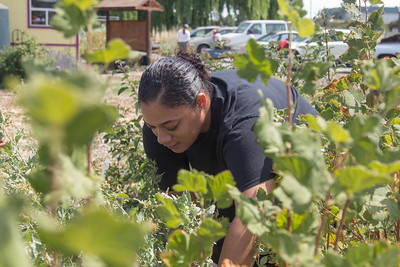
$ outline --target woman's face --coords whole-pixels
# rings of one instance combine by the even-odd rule
[[[187,105],[170,108],[155,101],[148,103],[140,103],[140,106],[144,121],[157,137],[159,143],[167,147],[175,153],[181,153],[187,150],[195,141],[200,133],[208,131],[211,117],[207,115],[209,108],[205,108],[206,100],[200,100],[200,103],[194,108],[191,106]]]

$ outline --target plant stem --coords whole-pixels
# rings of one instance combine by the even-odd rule
[[[286,86],[287,90],[287,95],[288,115],[288,122],[291,127],[292,124],[292,119],[291,100],[291,79],[292,59],[292,48],[291,50],[292,44],[292,26],[291,22],[288,22],[289,26],[289,41],[288,54],[288,69]]]
[[[397,222],[396,229],[396,240],[399,244],[400,242],[400,219],[399,217]],[[396,173],[395,174],[395,180],[399,181],[397,180],[399,180],[399,172],[398,172]],[[400,185],[399,183],[398,193],[400,194]],[[396,179],[396,175],[397,175],[397,179]]]
[[[322,233],[325,224],[326,218],[326,212],[327,208],[326,206],[330,198],[330,192],[328,191],[326,195],[326,199],[324,203],[324,207],[322,211],[320,226],[319,225],[318,233],[316,237],[315,242],[314,256],[316,256],[317,255],[319,246]]]
[[[330,233],[329,234],[330,228],[330,224],[328,221],[327,228],[327,234],[326,247],[326,251],[328,251],[329,247]]]
[[[339,226],[337,230],[336,235],[334,246],[334,250],[337,251],[338,249],[338,244],[340,235],[341,236],[344,223],[346,214],[347,213],[347,209],[350,203],[350,197],[348,197],[345,203],[345,205],[342,214],[342,218],[341,218]]]

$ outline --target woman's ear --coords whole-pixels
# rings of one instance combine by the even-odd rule
[[[208,99],[206,94],[202,92],[197,95],[197,107],[201,109],[202,109],[206,108]]]

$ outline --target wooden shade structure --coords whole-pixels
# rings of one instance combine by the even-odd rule
[[[122,39],[135,50],[146,52],[149,60],[151,53],[151,42],[150,38],[151,28],[151,11],[164,11],[164,7],[155,0],[103,0],[98,4],[97,9],[106,11],[106,30],[107,42],[114,38],[120,38]],[[110,11],[147,11],[147,21],[110,21],[109,16]]]

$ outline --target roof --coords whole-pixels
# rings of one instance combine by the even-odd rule
[[[164,7],[155,0],[102,0],[97,7],[97,9],[102,10],[124,11],[140,10],[155,11],[164,11]]]

